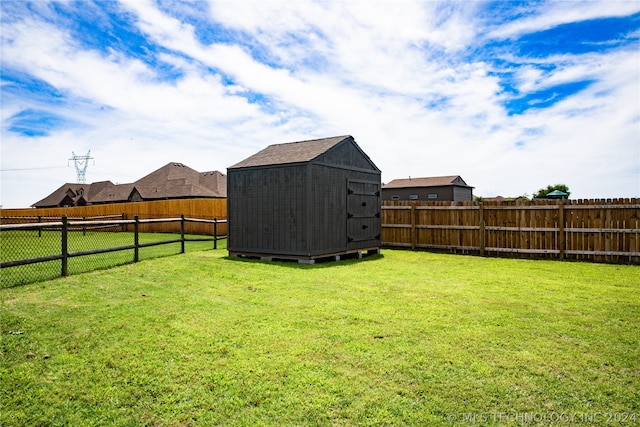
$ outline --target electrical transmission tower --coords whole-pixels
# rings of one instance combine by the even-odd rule
[[[90,159],[94,159],[90,155],[90,149],[85,156],[80,156],[76,155],[72,150],[72,158],[68,159],[74,161],[75,168],[77,175],[76,183],[86,183],[86,170]]]

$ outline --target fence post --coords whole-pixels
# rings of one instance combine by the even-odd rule
[[[181,253],[184,254],[185,252],[185,219],[184,214],[181,214],[180,230],[181,240]]]
[[[138,214],[134,215],[134,262],[138,262],[139,260],[139,219]]]
[[[41,237],[42,235],[42,227],[39,227],[38,230],[38,237]],[[38,223],[41,223],[42,222],[41,218],[42,218],[39,214],[38,219]]]
[[[411,207],[411,249],[414,250],[416,249],[417,237],[416,230],[416,219],[415,217],[416,213],[415,204],[412,204]]]
[[[62,215],[61,220],[62,220],[61,243],[62,260],[61,261],[61,276],[66,277],[68,274],[68,224],[66,215]]]
[[[83,236],[86,236],[86,226],[85,224],[86,220],[86,216],[83,216],[82,220],[83,222]]]
[[[486,247],[485,238],[485,229],[484,208],[483,203],[481,200],[479,203],[479,236],[480,252],[480,256],[485,256],[485,245]]]
[[[217,217],[214,217],[213,221],[214,221],[213,233],[214,241],[214,250],[217,249]]]
[[[564,200],[561,200],[558,209],[558,228],[559,228],[558,232],[559,234],[558,239],[559,259],[561,260],[565,258],[565,248],[566,244],[565,231],[564,204]]]

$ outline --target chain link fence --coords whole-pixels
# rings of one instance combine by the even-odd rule
[[[174,255],[195,250],[217,249],[219,240],[226,236],[218,236],[218,225],[227,221],[181,218],[147,219],[140,219],[136,216],[133,220],[101,218],[68,218],[64,216],[60,218],[48,218],[38,217],[36,222],[27,222],[22,218],[12,219],[11,223],[4,218],[0,230],[1,249],[0,254],[0,287],[3,288],[101,269],[109,268],[146,259]],[[184,233],[186,223],[198,223],[201,230],[203,224],[212,231],[206,235],[193,235]],[[154,229],[169,230],[164,232],[154,232]]]

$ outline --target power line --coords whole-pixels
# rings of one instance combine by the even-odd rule
[[[26,171],[35,170],[52,169],[67,168],[68,166],[51,166],[47,167],[43,167],[25,168],[18,168],[0,169],[0,172],[11,171]]]
[[[130,178],[138,178],[132,175],[117,171],[108,170],[94,164],[93,167],[103,172],[105,172],[113,176],[124,176]]]

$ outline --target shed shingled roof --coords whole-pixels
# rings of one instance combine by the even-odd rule
[[[284,164],[308,162],[314,159],[343,141],[353,137],[348,135],[327,138],[285,143],[270,145],[264,149],[242,161],[230,167],[229,169]]]

